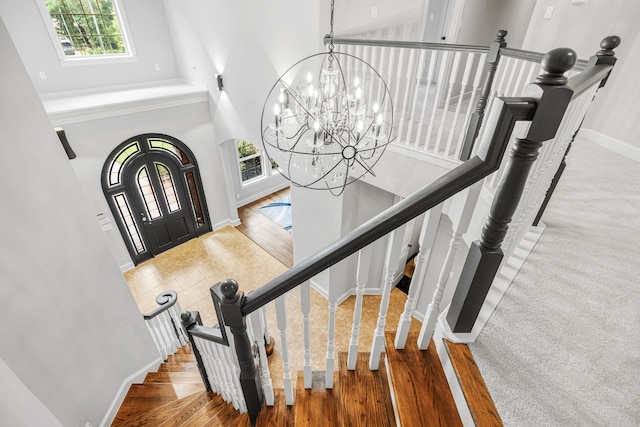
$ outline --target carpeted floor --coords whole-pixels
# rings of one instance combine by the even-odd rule
[[[569,156],[567,169],[543,217],[547,228],[477,340],[470,347],[500,414],[506,426],[640,426],[640,225],[640,167],[638,163],[578,138]]]

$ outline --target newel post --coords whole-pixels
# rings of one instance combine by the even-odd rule
[[[596,65],[609,65],[613,66],[617,60],[614,50],[620,45],[621,41],[620,37],[616,36],[608,36],[601,41],[600,46],[601,49],[593,56],[588,60],[587,69]],[[538,225],[545,210],[566,167],[566,158],[577,135],[581,127],[582,123],[573,135],[558,169],[555,174],[548,190],[537,214],[533,222],[534,227]],[[608,74],[601,82],[599,88],[604,87],[608,78]]]
[[[510,160],[497,190],[486,222],[482,230],[480,240],[473,242],[470,248],[446,318],[453,333],[464,333],[471,332],[489,290],[503,258],[502,243],[525,186],[529,172],[538,155],[543,142],[554,137],[571,99],[573,92],[566,86],[567,78],[564,73],[572,68],[576,61],[576,52],[567,48],[559,48],[551,51],[545,55],[542,61],[543,74],[538,77],[535,82],[542,92],[526,138],[515,138],[515,143],[510,153]]]
[[[475,112],[472,115],[469,122],[460,155],[460,160],[466,161],[470,158],[473,147],[481,126],[485,112],[487,103],[492,89],[493,82],[497,69],[500,58],[500,49],[505,48],[507,45],[505,38],[507,34],[507,30],[499,30],[495,41],[490,45],[490,49],[487,55],[486,62],[486,75],[485,79]]]
[[[181,314],[181,320],[184,327],[187,332],[188,337],[191,344],[192,350],[196,359],[197,365],[204,384],[207,391],[211,391],[211,387],[200,352],[196,344],[191,331],[192,328],[197,325],[202,325],[201,317],[198,311],[194,311],[192,312],[188,311]]]
[[[263,393],[260,378],[255,367],[251,342],[248,336],[247,331],[246,319],[243,316],[241,311],[244,300],[244,294],[238,291],[239,286],[237,282],[230,279],[221,282],[220,290],[224,297],[221,303],[221,308],[225,323],[229,328],[234,337],[235,348],[240,368],[240,382],[245,400],[251,424],[255,426],[258,415],[262,408],[263,400]]]

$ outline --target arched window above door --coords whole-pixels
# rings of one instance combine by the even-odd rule
[[[103,167],[102,178],[103,191],[127,247],[136,264],[185,241],[211,230],[204,194],[195,157],[186,145],[177,139],[164,134],[143,134],[128,139],[115,148],[108,157]]]

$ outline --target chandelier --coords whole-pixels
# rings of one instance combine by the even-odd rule
[[[352,55],[333,51],[333,28],[334,0],[332,0],[328,52],[319,53],[305,58],[290,67],[274,84],[264,104],[261,123],[262,139],[268,158],[293,185],[313,189],[327,189],[337,196],[342,194],[346,185],[361,178],[368,173],[375,176],[372,169],[384,152],[386,147],[394,138],[392,101],[387,85],[379,73],[366,62]]]

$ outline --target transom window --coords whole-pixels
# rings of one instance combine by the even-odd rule
[[[88,57],[122,55],[132,55],[129,42],[124,31],[124,18],[118,0],[40,0],[46,7],[46,13],[52,23],[56,38],[55,42],[59,45],[64,59]]]

